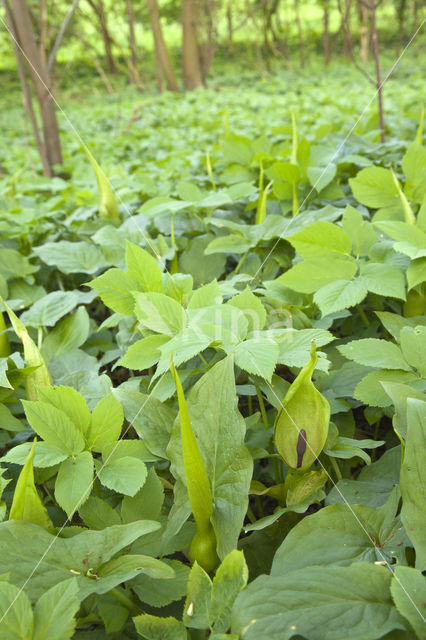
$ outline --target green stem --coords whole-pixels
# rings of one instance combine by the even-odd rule
[[[258,513],[259,514],[259,518],[263,518],[264,516],[263,506],[259,495],[255,495],[255,500]]]
[[[247,250],[242,257],[238,263],[237,266],[234,271],[235,274],[238,274],[239,271],[247,256],[249,252],[249,250]]]
[[[250,417],[253,413],[253,401],[252,396],[249,395],[248,398],[248,411]]]
[[[113,596],[117,600],[130,611],[138,615],[144,612],[137,606],[135,602],[125,594],[123,588],[115,587],[109,591],[109,594]]]
[[[370,324],[366,315],[363,310],[359,304],[357,304],[356,307],[361,318],[365,326],[369,328]]]
[[[208,363],[204,357],[200,352],[198,355],[199,357],[206,366],[207,367],[209,366]]]
[[[334,457],[330,456],[329,457],[331,463],[338,479],[339,480],[343,479],[342,478],[342,475],[336,459]]]
[[[263,422],[266,430],[269,430],[269,424],[263,399],[263,397],[260,389],[257,384],[255,386],[260,410],[262,417]]]
[[[251,523],[257,522],[253,512],[251,507],[249,506],[248,505],[247,512],[247,516],[249,519]]]
[[[297,185],[294,181],[293,185],[293,201],[292,212],[292,216],[295,217],[297,216],[299,212],[298,195],[297,189]]]

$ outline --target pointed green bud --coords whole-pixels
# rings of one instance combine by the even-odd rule
[[[312,381],[312,375],[316,365],[317,359],[315,343],[312,341],[311,356],[310,361],[305,365],[287,391],[274,424],[274,438],[276,449],[288,467],[295,469],[306,470],[311,466],[323,448],[327,437],[330,415],[330,406],[327,400],[315,387]]]

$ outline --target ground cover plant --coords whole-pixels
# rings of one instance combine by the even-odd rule
[[[241,74],[241,92],[235,92],[232,72],[213,77],[208,91],[142,96],[131,87],[105,99],[71,100],[60,120],[64,163],[55,178],[42,177],[35,146],[7,111],[0,118],[4,131],[0,179],[0,621],[0,640],[210,639],[215,640],[360,640],[424,638],[425,569],[424,504],[426,365],[426,157],[421,68],[414,72],[408,58],[387,82],[384,96],[386,141],[380,143],[380,121],[374,101],[366,106],[368,82],[358,71],[336,63],[326,74],[315,61],[306,73],[289,70],[260,78],[248,70]],[[25,145],[8,144],[20,136]]]

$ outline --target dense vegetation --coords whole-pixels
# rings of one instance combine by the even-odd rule
[[[215,640],[406,640],[424,637],[425,568],[424,505],[426,366],[426,155],[424,129],[422,48],[415,42],[385,85],[381,114],[371,82],[356,67],[332,60],[327,70],[307,39],[308,67],[282,68],[279,56],[259,45],[253,32],[243,61],[226,62],[227,49],[218,49],[207,90],[157,93],[148,77],[146,91],[111,74],[111,93],[82,57],[69,77],[57,77],[62,164],[46,168],[20,103],[10,49],[2,78],[11,91],[2,96],[0,170],[0,450],[0,640],[210,639]],[[389,48],[380,58],[385,73],[392,67],[394,52]],[[173,42],[174,3],[164,3]],[[77,45],[69,35],[63,63]],[[230,53],[244,50],[242,40]]]

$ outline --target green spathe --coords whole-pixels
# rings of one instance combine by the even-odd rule
[[[305,365],[289,388],[281,404],[281,409],[276,418],[274,428],[274,437],[275,445],[279,454],[290,468],[305,470],[311,466],[320,453],[326,441],[330,416],[330,406],[327,400],[315,387],[312,381],[312,375],[317,362],[316,347],[314,342],[312,342],[310,361]]]

